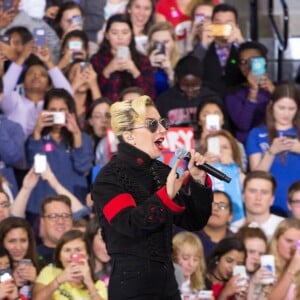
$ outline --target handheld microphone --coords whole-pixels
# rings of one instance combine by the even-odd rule
[[[211,165],[206,163],[205,163],[201,165],[197,165],[196,167],[202,170],[203,170],[214,177],[218,178],[220,180],[224,181],[228,183],[231,181],[231,178],[229,177],[224,173],[220,171]],[[188,162],[190,161],[191,157],[190,153],[183,148],[177,148],[175,152],[175,156],[178,158],[186,160]]]

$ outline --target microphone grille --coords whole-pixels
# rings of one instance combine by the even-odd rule
[[[177,148],[175,151],[175,155],[176,157],[181,159],[185,157],[187,152],[184,148]]]

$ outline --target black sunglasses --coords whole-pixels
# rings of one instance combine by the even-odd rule
[[[131,130],[134,129],[147,128],[151,133],[155,133],[157,130],[159,126],[159,124],[161,125],[167,130],[169,129],[170,125],[168,120],[164,118],[160,119],[161,120],[152,119],[148,118],[150,119],[146,119],[146,121],[145,125],[139,127],[135,127],[131,128]]]

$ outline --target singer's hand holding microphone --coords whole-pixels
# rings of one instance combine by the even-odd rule
[[[224,173],[217,169],[211,165],[206,163],[203,160],[203,163],[197,163],[197,161],[193,160],[192,153],[193,153],[191,149],[191,152],[187,152],[184,148],[179,148],[175,151],[175,155],[177,158],[181,158],[189,162],[189,166],[190,166],[191,161],[193,163],[195,167],[200,169],[217,178],[228,183],[231,181],[231,178],[229,177]],[[190,168],[190,167],[187,168],[191,169]]]
[[[193,177],[194,180],[204,185],[205,184],[206,176],[206,172],[200,169],[199,166],[203,164],[205,161],[204,157],[199,153],[194,150],[191,150],[190,155],[190,159],[188,165],[188,170],[183,173],[179,178],[177,175],[177,169],[179,165],[181,157],[175,154],[178,158],[171,170],[167,178],[166,187],[167,193],[170,198],[173,199],[176,195],[180,189],[182,185],[185,180],[189,175]]]

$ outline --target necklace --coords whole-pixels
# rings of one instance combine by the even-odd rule
[[[225,282],[227,280],[224,280],[218,277],[213,273],[215,272],[212,272],[211,275],[217,280],[221,282]]]

